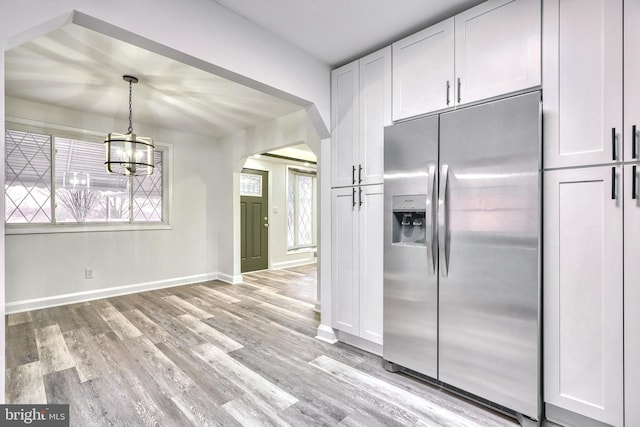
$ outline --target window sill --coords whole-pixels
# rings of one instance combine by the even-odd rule
[[[289,255],[304,253],[311,253],[316,251],[317,250],[317,246],[312,246],[314,247],[308,247],[293,249],[287,250],[286,254]]]
[[[62,233],[76,233],[99,232],[139,231],[156,230],[172,230],[171,226],[164,223],[157,222],[145,224],[141,223],[129,224],[131,223],[121,224],[115,224],[111,223],[107,224],[99,223],[75,224],[58,224],[54,225],[48,224],[36,225],[32,224],[28,225],[9,224],[5,224],[5,235],[43,234]]]

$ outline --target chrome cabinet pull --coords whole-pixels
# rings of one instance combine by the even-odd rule
[[[363,192],[362,188],[359,188],[359,206],[362,206],[363,202],[362,197],[362,190]]]
[[[632,199],[637,199],[637,165],[633,165],[632,170]]]
[[[460,103],[461,103],[461,79],[459,78],[457,78],[457,102]]]
[[[446,105],[449,106],[450,104],[450,82],[448,79],[446,82]]]
[[[352,207],[355,207],[356,206],[355,195],[356,191],[355,188],[352,188]]]
[[[632,125],[632,159],[636,159],[637,157],[637,130],[636,125]]]
[[[611,137],[612,139],[612,160],[617,160],[617,156],[616,151],[617,151],[616,146],[616,131],[615,127],[613,128],[612,129]]]
[[[358,177],[358,183],[362,183],[362,174],[363,168],[361,164],[359,164]]]
[[[448,277],[448,267],[447,250],[446,246],[448,229],[447,207],[446,204],[447,198],[448,176],[449,169],[448,165],[443,165],[441,172],[441,190],[439,195],[438,208],[438,218],[439,228],[438,232],[439,246],[440,272],[443,277]]]
[[[611,179],[612,183],[611,190],[611,198],[612,200],[616,200],[616,172],[615,167],[612,167],[611,172],[612,172]]]
[[[356,169],[354,164],[352,167],[352,184],[355,184],[356,183],[355,176],[355,171]]]

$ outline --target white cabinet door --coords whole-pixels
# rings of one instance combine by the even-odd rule
[[[544,177],[544,379],[544,401],[553,405],[614,426],[623,426],[623,301],[622,178],[621,167],[614,168],[616,188],[612,188],[612,167],[583,168],[545,172]]]
[[[332,275],[333,327],[340,330],[356,335],[359,333],[359,311],[358,260],[356,246],[358,242],[357,198],[358,196],[356,187],[332,189]]]
[[[624,190],[624,233],[625,281],[624,296],[625,304],[624,308],[625,318],[625,425],[629,427],[640,426],[640,333],[638,329],[640,322],[640,163],[638,164],[624,166],[625,183]],[[632,192],[634,188],[633,180],[635,180],[635,199]]]
[[[359,122],[360,128],[359,137],[357,173],[357,184],[382,184],[384,179],[384,126],[391,125],[391,47],[386,47],[359,60],[359,87],[360,117]]]
[[[609,163],[621,159],[622,111],[622,0],[582,0],[578,1],[544,0],[544,56],[543,61],[545,141],[544,167],[548,168]]]
[[[624,143],[622,148],[625,161],[637,161],[640,157],[640,43],[640,8],[640,0],[625,0],[624,5],[624,90],[625,94],[624,101],[624,121],[625,125],[624,134]],[[640,420],[636,423],[640,426]]]
[[[454,19],[450,18],[444,21],[392,44],[393,54],[393,120],[399,120],[433,111],[439,110],[453,105],[454,53]]]
[[[358,79],[358,62],[356,61],[332,71],[332,109],[332,128],[331,151],[332,165],[331,163],[332,187],[341,187],[355,184],[356,172],[355,170],[359,127],[358,94],[359,90]]]
[[[374,186],[360,187],[358,201],[363,203],[359,206],[359,251],[360,268],[359,283],[360,291],[360,337],[378,344],[382,344],[383,334],[383,205],[384,199],[383,184]]]
[[[541,84],[541,7],[540,0],[490,0],[455,16],[455,47],[456,103],[467,103],[533,87]]]

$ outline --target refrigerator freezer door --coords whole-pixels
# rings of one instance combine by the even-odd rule
[[[440,163],[448,167],[448,180],[441,179],[440,192],[446,187],[446,194],[439,194],[443,203],[439,215],[446,215],[439,222],[447,226],[440,237],[441,253],[446,253],[447,275],[443,274],[441,261],[439,289],[439,380],[533,418],[538,418],[539,380],[539,304],[540,154],[541,132],[540,96],[537,92],[443,114],[440,119]]]
[[[437,203],[438,117],[430,117],[385,127],[384,157],[385,161],[384,242],[384,344],[383,355],[386,360],[432,377],[437,377],[437,277],[435,270],[437,259],[435,204]],[[425,236],[418,240],[403,239],[415,235],[420,227],[419,236]],[[420,212],[411,213],[412,209]]]

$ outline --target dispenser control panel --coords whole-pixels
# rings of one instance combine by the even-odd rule
[[[399,212],[424,212],[426,209],[426,195],[399,195],[393,196],[392,207],[392,211]]]

